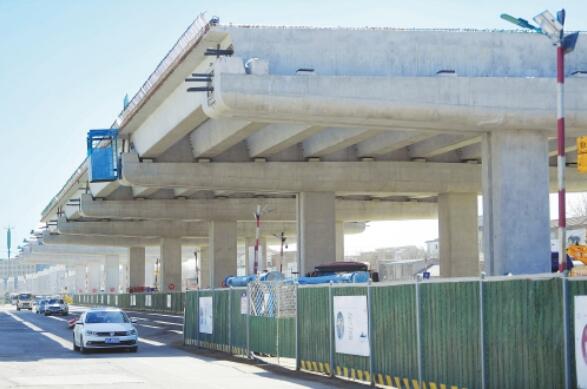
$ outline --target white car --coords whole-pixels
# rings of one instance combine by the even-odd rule
[[[138,332],[134,325],[136,319],[129,319],[126,313],[119,309],[103,308],[97,308],[85,311],[76,322],[73,333],[73,347],[74,351],[79,351],[83,353],[91,349],[118,348],[123,348],[133,352],[138,351]]]

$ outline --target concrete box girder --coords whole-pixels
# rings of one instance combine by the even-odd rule
[[[215,199],[147,200],[109,200],[105,201],[93,200],[90,195],[83,195],[80,200],[80,214],[85,217],[103,219],[145,219],[168,220],[199,220],[203,221],[220,220],[227,220],[248,221],[252,220],[252,214],[258,204],[272,210],[263,216],[264,221],[296,221],[295,204],[295,198],[277,198],[239,199],[235,198]],[[435,219],[437,215],[436,203],[421,202],[362,201],[358,200],[336,200],[336,217],[338,221],[381,220]]]
[[[289,122],[331,127],[356,127],[372,129],[388,130],[399,127],[437,129],[442,133],[448,128],[455,131],[478,132],[497,130],[542,130],[554,133],[555,125],[553,84],[551,79],[498,77],[382,77],[314,76],[309,83],[304,77],[288,76],[263,76],[224,74],[214,81],[214,104],[203,106],[207,116],[269,122]],[[573,78],[566,83],[567,123],[569,130],[587,127],[587,94],[583,93],[587,86],[587,79]],[[398,93],[388,93],[392,90]]]
[[[167,238],[206,238],[209,232],[208,223],[204,222],[166,221],[165,220],[151,221],[109,221],[87,222],[68,222],[60,219],[58,226],[61,236],[77,236],[91,238],[105,237],[134,238],[155,238],[160,237]],[[290,236],[296,234],[296,223],[292,222],[264,222],[261,231],[264,236],[271,236],[283,232]],[[238,222],[237,227],[237,236],[242,237],[254,236],[256,227],[254,221]],[[363,223],[345,223],[345,229],[346,233],[361,233],[365,227]]]

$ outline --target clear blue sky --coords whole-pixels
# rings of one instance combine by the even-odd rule
[[[531,1],[527,0],[480,2],[468,0],[426,1],[366,0],[224,1],[166,0],[133,0],[53,1],[0,0],[0,226],[2,230],[0,241],[0,257],[5,256],[5,225],[15,226],[13,245],[14,249],[38,222],[40,213],[82,160],[85,153],[85,134],[88,129],[109,126],[121,108],[125,92],[132,96],[196,15],[203,11],[220,16],[222,23],[283,25],[338,26],[387,26],[391,27],[509,29],[508,25],[499,19],[499,14],[505,12],[528,18],[545,9],[555,10],[565,6],[567,10],[567,29],[587,30],[587,4],[586,0],[564,1]]]

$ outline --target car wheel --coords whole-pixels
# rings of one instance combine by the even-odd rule
[[[79,348],[76,344],[75,338],[75,334],[73,334],[73,350],[76,351],[80,351],[80,346]]]
[[[82,354],[86,354],[88,350],[84,347],[83,338],[84,337],[80,337],[80,340],[79,349]]]

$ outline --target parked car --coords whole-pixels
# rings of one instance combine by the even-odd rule
[[[17,304],[16,302],[17,311],[21,311],[19,310],[24,309],[32,310],[33,306],[33,297],[31,293],[19,293],[17,297]]]
[[[44,315],[47,316],[54,314],[59,314],[63,316],[68,315],[69,311],[69,307],[62,298],[50,298],[45,306]]]
[[[136,319],[130,319],[125,312],[119,309],[107,308],[95,308],[87,311],[82,314],[75,324],[73,332],[73,350],[84,353],[90,349],[119,348],[127,349],[132,352],[138,351],[138,332],[134,325]]]

